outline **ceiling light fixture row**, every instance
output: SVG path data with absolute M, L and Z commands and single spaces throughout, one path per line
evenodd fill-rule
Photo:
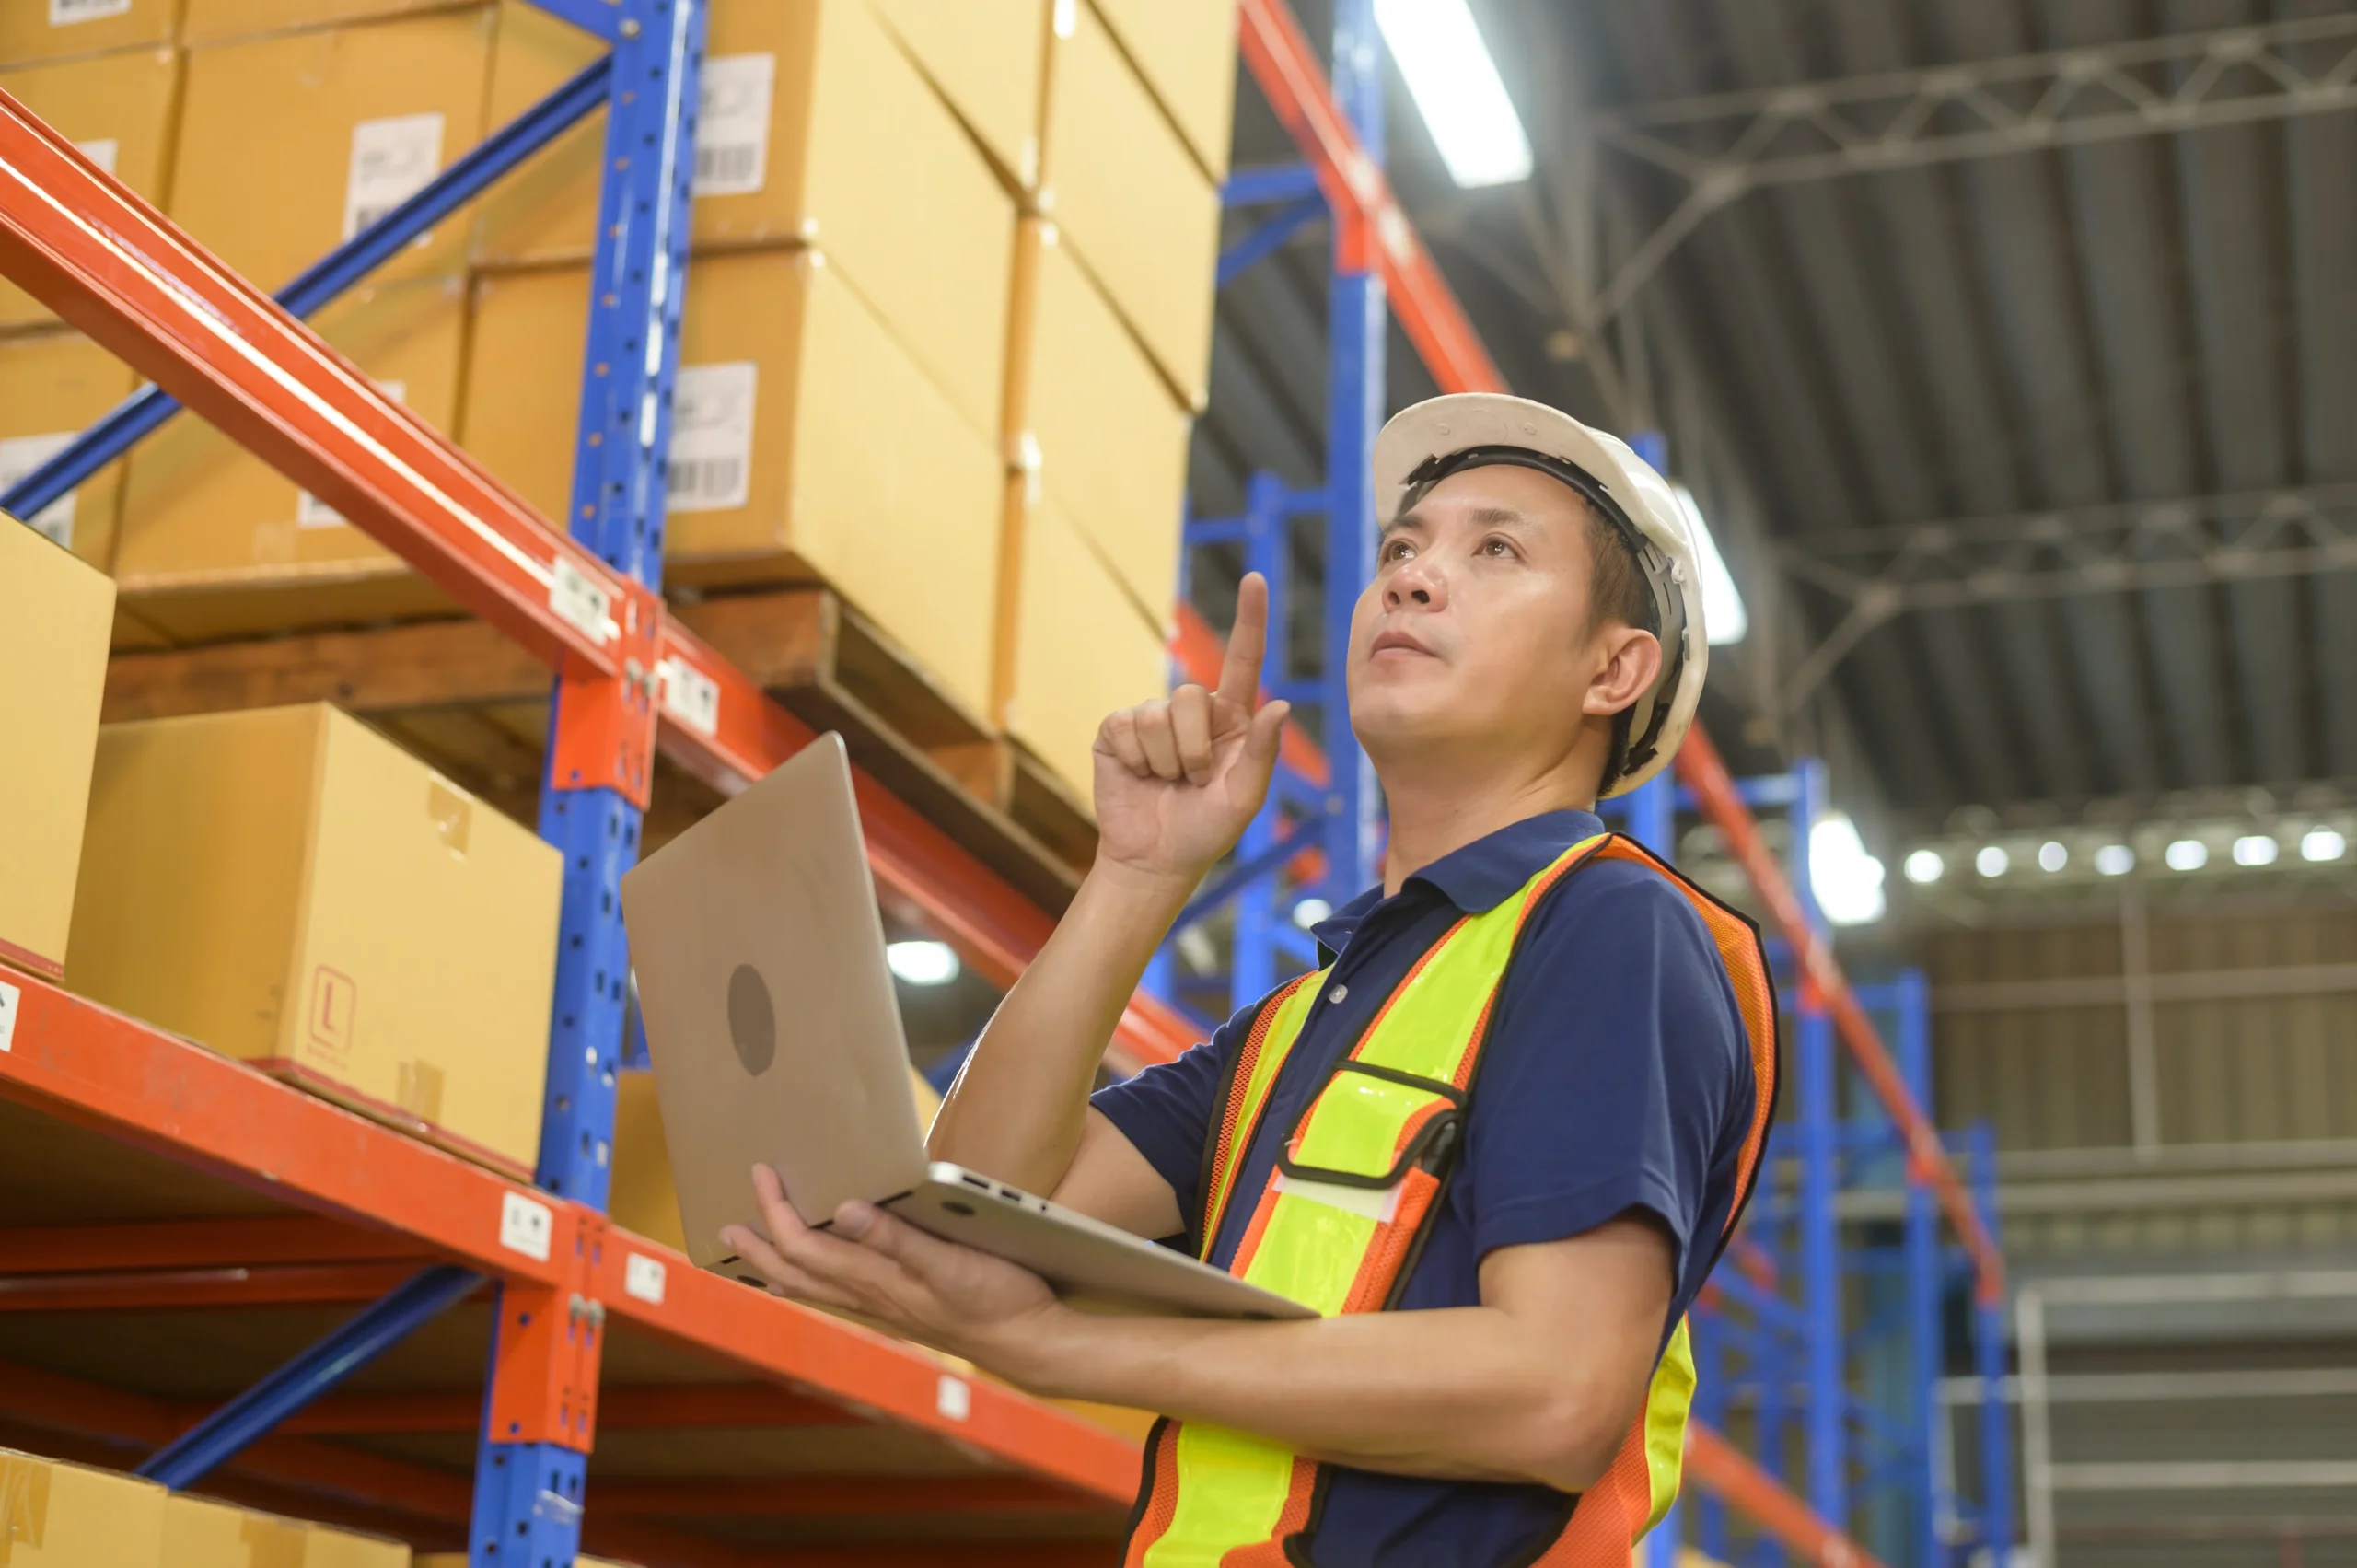
M 2351 822 L 2283 822 L 2270 830 L 2253 830 L 2248 823 L 2210 823 L 2193 827 L 2154 825 L 2129 830 L 2081 830 L 2042 838 L 2014 834 L 2001 841 L 1926 845 L 1909 851 L 1900 865 L 1908 882 L 1927 888 L 1968 868 L 1977 881 L 2028 885 L 2072 871 L 2089 870 L 2099 877 L 2124 877 L 2142 866 L 2184 874 L 2217 869 L 2334 865 L 2349 858 Z

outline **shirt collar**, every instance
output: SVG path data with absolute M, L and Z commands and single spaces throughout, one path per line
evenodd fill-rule
M 1467 914 L 1486 913 L 1519 889 L 1537 873 L 1573 845 L 1606 831 L 1601 819 L 1592 810 L 1562 809 L 1540 814 L 1496 830 L 1431 863 L 1408 877 L 1407 885 L 1429 887 Z M 1361 893 L 1312 928 L 1312 935 L 1329 950 L 1339 952 L 1374 909 L 1385 900 L 1379 884 Z

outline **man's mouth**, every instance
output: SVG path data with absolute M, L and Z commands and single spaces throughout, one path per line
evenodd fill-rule
M 1431 648 L 1410 633 L 1399 629 L 1388 629 L 1376 635 L 1370 645 L 1370 658 L 1380 658 L 1389 653 L 1403 657 L 1413 656 L 1436 657 Z

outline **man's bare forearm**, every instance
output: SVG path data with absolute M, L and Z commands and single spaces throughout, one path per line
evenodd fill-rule
M 1088 1094 L 1097 1063 L 1155 949 L 1191 890 L 1182 880 L 1102 861 L 1090 872 L 1050 939 L 994 1014 L 933 1126 L 928 1147 L 935 1157 L 958 1162 L 1038 1193 L 1051 1193 L 1070 1166 L 1086 1124 Z
M 1063 1314 L 1046 1342 L 1011 1343 L 983 1364 L 1043 1395 L 1154 1409 L 1182 1418 L 1260 1434 L 1312 1458 L 1394 1473 L 1457 1480 L 1535 1482 L 1577 1492 L 1600 1476 L 1630 1418 L 1625 1393 L 1607 1387 L 1607 1371 L 1563 1337 L 1534 1330 L 1500 1307 L 1352 1315 L 1300 1323 L 1242 1323 Z

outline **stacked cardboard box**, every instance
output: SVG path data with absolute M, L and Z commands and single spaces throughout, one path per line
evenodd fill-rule
M 85 994 L 512 1175 L 528 1175 L 536 1160 L 558 931 L 561 866 L 558 852 L 352 719 L 323 704 L 110 726 L 100 730 L 66 958 L 66 984 Z
M 160 1568 L 412 1568 L 412 1551 L 402 1542 L 251 1511 L 203 1498 L 171 1493 L 163 1504 L 160 1560 Z
M 106 670 L 108 633 L 115 592 L 104 575 L 6 516 L 0 514 L 0 665 L 17 674 L 0 686 L 0 734 L 7 737 L 6 767 L 0 767 L 0 960 L 56 979 L 64 970 Z
M 0 1448 L 0 1560 L 10 1568 L 148 1568 L 161 1563 L 165 1514 L 169 1493 L 153 1482 Z

